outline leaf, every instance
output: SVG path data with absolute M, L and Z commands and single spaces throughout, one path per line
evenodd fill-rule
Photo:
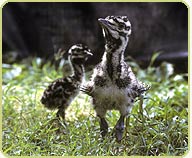
M 148 67 L 151 67 L 154 63 L 157 58 L 161 53 L 162 52 L 157 52 L 153 54 L 151 58 L 150 63 Z
M 18 76 L 22 73 L 22 67 L 17 65 L 10 66 L 9 68 L 5 67 L 6 64 L 3 64 L 4 73 L 3 76 L 3 81 L 7 83 L 8 82 Z M 5 69 L 8 69 L 6 72 Z

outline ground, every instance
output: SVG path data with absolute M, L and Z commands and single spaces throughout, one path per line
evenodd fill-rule
M 120 115 L 117 111 L 111 111 L 107 113 L 107 120 L 109 123 L 109 132 L 104 140 L 100 137 L 99 120 L 96 116 L 90 102 L 90 98 L 86 95 L 81 93 L 72 103 L 70 107 L 67 109 L 66 124 L 61 124 L 58 130 L 58 121 L 55 120 L 56 111 L 50 111 L 44 108 L 40 101 L 43 91 L 50 82 L 55 79 L 62 76 L 62 71 L 60 67 L 57 71 L 48 63 L 40 69 L 41 59 L 37 58 L 33 59 L 31 64 L 25 60 L 19 64 L 3 64 L 2 69 L 3 73 L 2 88 L 2 147 L 3 153 L 13 156 L 66 156 L 70 155 L 75 156 L 83 155 L 86 156 L 90 155 L 94 156 L 103 155 L 113 156 L 138 155 L 159 155 L 163 156 L 172 155 L 184 155 L 188 149 L 188 83 L 186 79 L 189 74 L 175 74 L 173 65 L 169 63 L 164 62 L 158 67 L 153 67 L 153 63 L 155 59 L 154 55 L 148 68 L 144 70 L 139 67 L 135 62 L 131 61 L 129 63 L 138 77 L 145 83 L 150 83 L 152 87 L 145 96 L 141 107 L 139 99 L 135 104 L 130 115 L 127 119 L 126 124 L 126 131 L 121 143 L 116 142 L 114 137 L 113 128 Z M 88 78 L 91 72 L 87 73 Z

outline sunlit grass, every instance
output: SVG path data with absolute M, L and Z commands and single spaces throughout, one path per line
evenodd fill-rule
M 123 139 L 121 143 L 116 143 L 113 132 L 113 128 L 120 115 L 117 111 L 111 111 L 107 113 L 107 120 L 109 123 L 109 132 L 104 140 L 100 137 L 99 120 L 96 116 L 90 102 L 90 97 L 84 94 L 80 94 L 71 104 L 66 113 L 66 125 L 61 125 L 59 129 L 63 132 L 58 133 L 58 127 L 55 123 L 55 115 L 56 111 L 50 111 L 44 108 L 40 102 L 41 95 L 48 84 L 55 79 L 62 76 L 62 71 L 60 67 L 57 71 L 48 63 L 40 70 L 40 60 L 33 59 L 32 65 L 28 64 L 22 64 L 7 65 L 3 64 L 3 82 L 2 111 L 3 115 L 2 130 L 2 142 L 3 152 L 9 155 L 15 156 L 20 155 L 25 156 L 29 155 L 38 156 L 44 156 L 53 155 L 57 156 L 80 155 L 88 156 L 105 155 L 157 155 L 183 155 L 188 149 L 188 83 L 184 78 L 187 74 L 174 74 L 173 65 L 165 62 L 156 68 L 152 66 L 155 59 L 155 55 L 148 68 L 144 70 L 139 67 L 135 62 L 129 62 L 137 76 L 143 81 L 152 85 L 152 87 L 146 95 L 141 109 L 139 105 L 139 101 L 136 102 L 128 119 L 126 125 L 126 131 Z

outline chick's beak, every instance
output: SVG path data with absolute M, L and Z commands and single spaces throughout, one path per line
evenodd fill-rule
M 109 26 L 109 22 L 106 20 L 102 18 L 99 18 L 98 20 L 101 25 L 102 26 L 104 27 L 108 27 Z

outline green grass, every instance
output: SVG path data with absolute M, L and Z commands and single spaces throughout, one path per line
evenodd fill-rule
M 109 133 L 103 141 L 100 135 L 99 124 L 99 120 L 96 116 L 90 102 L 90 98 L 84 94 L 81 94 L 75 99 L 67 110 L 66 121 L 66 125 L 60 125 L 59 130 L 55 115 L 56 111 L 50 111 L 46 109 L 41 105 L 40 100 L 42 94 L 47 85 L 56 78 L 61 77 L 62 73 L 61 68 L 56 71 L 48 62 L 41 70 L 39 59 L 33 59 L 31 65 L 24 63 L 9 65 L 3 64 L 3 79 L 2 88 L 3 92 L 2 101 L 2 111 L 3 115 L 2 120 L 2 151 L 8 155 L 15 156 L 25 156 L 29 155 L 38 156 L 66 156 L 70 155 L 73 156 L 82 155 L 86 156 L 90 155 L 94 156 L 99 155 L 117 156 L 134 155 L 183 155 L 188 149 L 188 83 L 184 78 L 187 74 L 174 74 L 173 65 L 165 62 L 156 68 L 152 66 L 155 59 L 155 55 L 149 67 L 143 71 L 134 61 L 129 62 L 134 71 L 141 80 L 152 85 L 151 89 L 145 96 L 142 107 L 139 106 L 139 101 L 136 102 L 129 117 L 126 122 L 126 131 L 123 139 L 121 143 L 117 143 L 114 137 L 113 128 L 120 115 L 117 111 L 107 112 L 107 120 L 109 123 Z

